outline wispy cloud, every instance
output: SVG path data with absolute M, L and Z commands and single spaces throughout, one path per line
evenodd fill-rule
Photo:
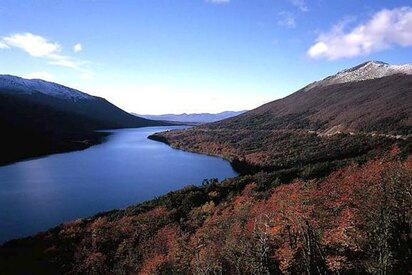
M 75 58 L 61 54 L 62 50 L 62 46 L 56 42 L 52 42 L 41 36 L 30 33 L 17 33 L 0 39 L 0 48 L 17 48 L 36 58 L 44 58 L 47 62 L 49 64 L 73 69 L 81 73 L 81 75 L 88 74 L 86 75 L 92 76 L 93 75 L 90 69 L 91 62 Z M 77 43 L 74 47 L 74 52 L 81 50 L 81 45 Z
M 30 79 L 42 79 L 48 81 L 52 81 L 54 80 L 54 76 L 51 74 L 47 72 L 33 72 L 24 76 L 25 78 Z
M 300 10 L 300 11 L 305 12 L 309 11 L 309 9 L 307 5 L 306 4 L 305 0 L 289 0 L 290 3 Z
M 206 2 L 216 4 L 225 4 L 230 2 L 230 0 L 206 0 Z
M 297 23 L 297 14 L 299 14 L 302 12 L 306 12 L 310 10 L 306 4 L 305 0 L 286 0 L 295 7 L 298 11 L 295 10 L 294 12 L 288 11 L 282 11 L 278 13 L 278 25 L 289 28 L 293 28 L 296 27 Z
M 9 48 L 8 45 L 0 41 L 0 49 L 4 49 Z
M 82 45 L 80 43 L 76 43 L 78 44 L 74 45 L 73 50 L 76 54 L 77 53 L 81 51 L 82 51 Z
M 405 47 L 412 46 L 412 7 L 401 7 L 403 8 L 385 9 L 376 13 L 366 22 L 360 24 L 349 31 L 345 31 L 345 24 L 336 24 L 329 32 L 320 34 L 313 45 L 307 50 L 307 55 L 312 58 L 325 58 L 329 60 L 335 60 L 344 58 L 348 58 L 365 55 L 375 52 L 386 50 L 394 46 L 398 46 Z
M 80 71 L 82 71 L 86 69 L 85 67 L 91 64 L 91 62 L 72 58 L 72 57 L 62 55 L 54 54 L 53 54 L 48 56 L 49 60 L 48 63 L 54 65 L 70 68 Z
M 284 11 L 278 13 L 279 18 L 278 23 L 278 25 L 290 28 L 292 28 L 296 27 L 296 22 L 295 17 L 292 13 Z

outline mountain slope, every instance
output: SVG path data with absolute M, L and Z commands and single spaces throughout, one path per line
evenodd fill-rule
M 253 166 L 277 168 L 341 159 L 362 155 L 381 147 L 395 142 L 395 137 L 407 139 L 412 132 L 412 70 L 410 65 L 394 66 L 378 62 L 367 62 L 310 85 L 284 98 L 266 104 L 236 117 L 182 131 L 174 131 L 157 134 L 150 138 L 165 141 L 175 147 L 192 151 L 222 156 L 235 162 L 241 161 Z
M 92 96 L 74 89 L 69 88 L 62 85 L 41 80 L 30 80 L 8 75 L 0 75 L 0 94 L 3 96 L 8 96 L 25 100 L 32 103 L 50 107 L 60 111 L 75 113 L 96 121 L 100 125 L 96 126 L 100 128 L 138 127 L 152 125 L 159 125 L 162 123 L 145 119 L 131 115 L 112 104 L 103 98 Z
M 164 124 L 159 122 L 136 117 L 120 109 L 103 98 L 95 97 L 61 85 L 40 80 L 30 80 L 8 75 L 0 75 L 0 127 L 2 134 L 0 138 L 0 147 L 3 153 L 0 158 L 0 165 L 24 158 L 51 153 L 85 148 L 100 141 L 105 134 L 93 132 L 94 130 L 115 128 L 152 126 Z
M 193 123 L 203 123 L 214 122 L 218 121 L 239 115 L 247 111 L 226 111 L 219 113 L 214 114 L 208 113 L 201 113 L 185 114 L 187 113 L 179 114 L 175 114 L 153 115 L 135 115 L 148 119 L 166 121 L 178 122 Z
M 223 127 L 228 128 L 236 128 L 246 124 L 250 127 L 262 129 L 305 129 L 325 132 L 333 128 L 343 132 L 359 131 L 408 135 L 412 133 L 412 65 L 395 66 L 376 62 L 368 62 L 309 85 L 285 98 L 273 101 L 236 118 L 231 119 L 209 126 L 213 128 Z

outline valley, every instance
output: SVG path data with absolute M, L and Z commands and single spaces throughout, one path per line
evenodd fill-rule
M 0 0 L 0 275 L 267 275 L 412 275 L 412 0 L 315 1 L 303 0 L 242 1 L 238 0 L 110 0 L 100 1 L 40 0 Z
M 134 205 L 65 223 L 30 237 L 9 241 L 0 247 L 0 273 L 39 272 L 43 273 L 137 274 L 407 274 L 411 269 L 411 255 L 412 197 L 410 193 L 412 180 L 411 138 L 412 92 L 412 79 L 406 66 L 400 68 L 381 62 L 367 62 L 305 87 L 287 97 L 274 101 L 235 117 L 186 129 L 176 129 L 147 134 L 153 144 L 226 158 L 240 175 L 233 178 L 204 180 L 201 185 L 191 185 Z

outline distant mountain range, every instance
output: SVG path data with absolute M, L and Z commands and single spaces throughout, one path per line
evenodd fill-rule
M 179 114 L 174 114 L 152 115 L 146 115 L 134 114 L 134 115 L 148 119 L 154 120 L 165 121 L 175 122 L 190 123 L 194 123 L 199 124 L 219 121 L 222 120 L 239 115 L 246 112 L 246 110 L 241 111 L 227 111 L 214 114 L 210 113 L 201 113 L 185 114 L 187 113 Z
M 40 80 L 31 80 L 9 75 L 0 75 L 0 127 L 1 131 L 0 144 L 2 151 L 0 158 L 0 164 L 25 158 L 56 152 L 85 148 L 97 142 L 102 138 L 103 134 L 94 132 L 93 130 L 104 129 L 164 125 L 167 123 L 136 117 L 124 111 L 102 98 L 96 97 L 58 84 Z

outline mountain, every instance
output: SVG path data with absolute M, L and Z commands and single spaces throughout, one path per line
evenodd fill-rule
M 205 180 L 201 186 L 190 186 L 143 203 L 66 223 L 32 237 L 10 241 L 0 247 L 0 274 L 296 274 L 412 274 L 412 213 L 412 139 L 410 134 L 412 81 L 409 71 L 378 62 L 369 62 L 314 83 L 283 99 L 277 100 L 233 118 L 188 129 L 155 134 L 152 138 L 182 149 L 222 156 L 231 161 L 235 168 L 247 173 L 225 181 Z
M 31 80 L 9 75 L 0 75 L 0 127 L 2 134 L 0 138 L 0 146 L 2 153 L 0 160 L 0 165 L 24 158 L 56 152 L 85 148 L 101 140 L 105 134 L 93 132 L 102 129 L 164 125 L 165 123 L 149 120 L 131 115 L 102 98 L 96 97 L 58 84 L 40 80 Z
M 246 112 L 246 110 L 242 111 L 226 111 L 214 114 L 210 113 L 201 113 L 185 114 L 187 113 L 179 114 L 174 114 L 152 115 L 140 115 L 136 114 L 137 116 L 142 117 L 147 119 L 165 121 L 178 122 L 191 123 L 195 123 L 199 124 L 219 121 L 225 119 L 239 115 Z
M 390 65 L 382 62 L 370 61 L 346 70 L 309 85 L 285 98 L 273 101 L 233 119 L 226 120 L 210 126 L 212 128 L 236 128 L 248 123 L 251 127 L 263 129 L 305 129 L 325 132 L 367 132 L 399 134 L 407 135 L 412 133 L 412 122 L 411 118 L 412 110 L 412 65 Z
M 343 71 L 307 86 L 284 98 L 274 101 L 235 117 L 183 131 L 173 131 L 152 136 L 151 138 L 166 142 L 177 148 L 216 155 L 226 158 L 236 163 L 241 163 L 270 169 L 285 168 L 308 163 L 322 162 L 362 155 L 393 142 L 397 138 L 408 139 L 412 133 L 412 65 L 391 65 L 381 62 L 371 61 Z

